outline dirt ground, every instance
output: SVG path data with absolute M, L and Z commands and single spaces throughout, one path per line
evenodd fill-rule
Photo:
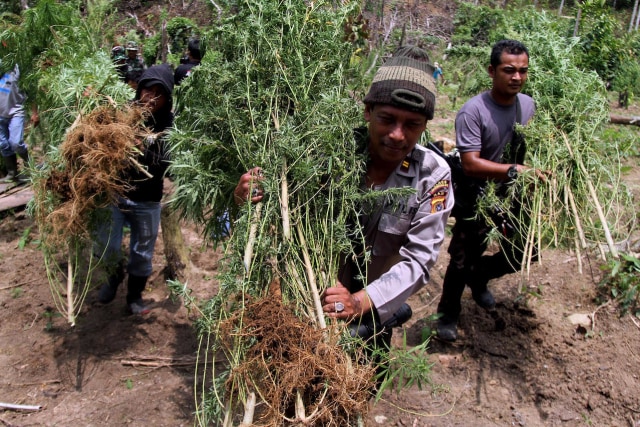
M 496 320 L 476 307 L 468 293 L 464 295 L 459 339 L 454 345 L 432 340 L 428 353 L 435 390 L 413 388 L 397 393 L 389 390 L 377 404 L 372 404 L 366 425 L 426 427 L 431 426 L 640 426 L 640 320 L 627 316 L 621 318 L 613 305 L 596 306 L 594 299 L 601 261 L 594 252 L 583 256 L 584 274 L 578 274 L 576 255 L 563 251 L 543 251 L 540 263 L 534 265 L 525 283 L 527 291 L 518 293 L 519 275 L 514 273 L 491 282 L 504 330 L 496 327 Z M 32 219 L 21 209 L 0 216 L 0 424 L 7 426 L 187 426 L 195 424 L 194 378 L 196 370 L 197 341 L 192 325 L 192 313 L 172 297 L 163 281 L 164 251 L 159 238 L 147 299 L 153 300 L 151 313 L 144 317 L 126 316 L 124 292 L 120 292 L 113 303 L 103 306 L 95 302 L 96 292 L 92 291 L 74 328 L 55 311 Z M 210 247 L 203 247 L 198 229 L 185 223 L 183 228 L 194 272 L 188 284 L 198 299 L 210 298 L 215 292 L 215 276 L 219 253 Z M 443 249 L 428 286 L 410 300 L 414 316 L 404 327 L 409 346 L 417 345 L 436 308 L 448 256 Z M 629 158 L 630 171 L 623 176 L 640 198 L 640 158 Z M 569 314 L 592 314 L 594 321 L 591 330 L 570 323 Z M 438 118 L 433 125 L 437 129 L 451 129 L 450 119 Z M 402 345 L 402 330 L 395 330 L 394 345 Z M 29 410 L 6 408 L 6 404 L 35 406 Z

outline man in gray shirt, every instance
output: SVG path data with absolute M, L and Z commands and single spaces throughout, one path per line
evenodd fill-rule
M 535 106 L 533 99 L 526 95 L 519 93 L 526 82 L 529 64 L 529 55 L 525 46 L 520 42 L 513 40 L 502 40 L 493 45 L 488 72 L 493 81 L 491 89 L 472 98 L 458 112 L 455 123 L 456 133 L 456 145 L 460 153 L 464 175 L 471 178 L 476 188 L 481 188 L 487 181 L 506 182 L 514 181 L 518 174 L 529 168 L 522 164 L 524 157 L 524 142 L 514 130 L 515 122 L 525 125 L 534 114 Z M 457 337 L 457 324 L 461 308 L 461 297 L 466 285 L 471 288 L 474 301 L 484 309 L 491 310 L 495 309 L 495 299 L 487 287 L 489 280 L 520 268 L 521 252 L 506 240 L 499 253 L 490 257 L 482 256 L 487 247 L 487 236 L 492 227 L 483 220 L 475 217 L 475 207 L 478 194 L 462 188 L 455 193 L 456 200 L 463 197 L 470 207 L 466 212 L 454 212 L 456 217 L 452 238 L 448 249 L 451 259 L 444 278 L 442 295 L 437 310 L 442 314 L 437 325 L 438 338 L 447 341 L 455 341 Z M 521 146 L 521 150 L 513 149 Z

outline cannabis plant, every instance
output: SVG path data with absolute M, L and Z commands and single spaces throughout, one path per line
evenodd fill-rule
M 204 225 L 208 236 L 222 241 L 230 220 L 230 237 L 224 241 L 225 258 L 221 262 L 218 295 L 205 305 L 199 325 L 200 337 L 208 362 L 219 352 L 226 354 L 226 364 L 206 367 L 214 372 L 204 376 L 198 415 L 200 424 L 216 421 L 230 426 L 238 412 L 245 412 L 244 425 L 279 425 L 300 422 L 322 425 L 350 425 L 365 411 L 372 373 L 367 365 L 354 363 L 340 348 L 342 325 L 338 325 L 338 334 L 327 326 L 319 298 L 324 289 L 334 284 L 340 257 L 351 251 L 351 239 L 361 238 L 355 224 L 364 159 L 354 139 L 353 128 L 360 123 L 360 105 L 352 96 L 357 82 L 349 65 L 357 47 L 347 40 L 342 26 L 358 13 L 357 3 L 349 1 L 338 7 L 327 2 L 281 1 L 242 1 L 237 3 L 237 14 L 227 18 L 207 35 L 212 50 L 177 92 L 176 128 L 171 137 L 174 163 L 169 171 L 178 185 L 172 202 L 189 218 Z M 262 203 L 235 205 L 233 191 L 241 174 L 253 167 L 262 168 L 264 197 Z

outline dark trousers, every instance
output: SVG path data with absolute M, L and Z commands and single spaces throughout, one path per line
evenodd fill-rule
M 505 239 L 501 240 L 501 250 L 493 255 L 483 255 L 488 246 L 487 237 L 492 228 L 483 221 L 458 218 L 452 230 L 452 237 L 448 249 L 451 259 L 445 274 L 442 296 L 438 305 L 438 312 L 443 314 L 443 322 L 457 321 L 461 310 L 461 297 L 466 286 L 470 287 L 474 296 L 486 291 L 489 280 L 520 270 L 523 253 L 517 238 Z

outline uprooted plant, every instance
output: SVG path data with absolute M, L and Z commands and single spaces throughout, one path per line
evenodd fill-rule
M 73 325 L 90 287 L 91 279 L 102 254 L 92 254 L 92 233 L 97 223 L 106 219 L 103 208 L 112 203 L 126 190 L 127 184 L 120 179 L 121 172 L 126 168 L 139 166 L 135 159 L 139 152 L 138 141 L 145 140 L 142 124 L 144 116 L 142 109 L 127 105 L 118 107 L 108 102 L 86 115 L 81 115 L 67 132 L 65 140 L 49 157 L 49 163 L 33 177 L 34 194 L 33 213 L 40 230 L 42 247 L 49 281 L 57 309 L 66 315 L 68 321 Z
M 357 424 L 366 415 L 368 398 L 374 386 L 374 368 L 363 362 L 362 345 L 355 345 L 343 322 L 326 321 L 319 299 L 323 291 L 335 283 L 341 257 L 353 256 L 352 242 L 364 239 L 357 220 L 365 196 L 359 189 L 367 157 L 354 138 L 354 127 L 361 123 L 361 105 L 354 97 L 363 86 L 352 64 L 362 60 L 355 55 L 358 46 L 344 36 L 345 22 L 358 22 L 358 3 L 349 1 L 338 7 L 331 3 L 290 0 L 282 3 L 242 1 L 237 4 L 237 12 L 207 35 L 215 49 L 179 88 L 176 129 L 170 136 L 174 161 L 170 171 L 177 185 L 173 203 L 188 217 L 205 226 L 207 235 L 224 241 L 224 258 L 220 261 L 218 294 L 203 306 L 198 324 L 202 355 L 209 362 L 222 353 L 226 357 L 223 364 L 207 363 L 198 392 L 197 422 L 202 425 L 299 425 L 345 426 Z M 241 174 L 258 165 L 262 170 L 264 198 L 259 204 L 235 205 L 233 191 Z M 230 238 L 222 239 L 227 217 L 232 221 Z

